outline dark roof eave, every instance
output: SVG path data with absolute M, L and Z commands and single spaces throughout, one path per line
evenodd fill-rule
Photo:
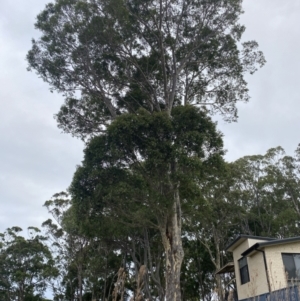
M 243 239 L 244 237 L 245 240 L 248 239 L 267 240 L 275 240 L 275 238 L 266 237 L 262 237 L 258 236 L 248 235 L 241 234 L 237 236 L 236 237 L 231 243 L 230 243 L 226 246 L 225 251 L 227 251 L 241 239 Z
M 241 254 L 241 256 L 245 257 L 246 256 L 247 256 L 251 253 L 259 248 L 261 244 L 259 243 L 257 243 L 253 245 Z
M 257 250 L 261 250 L 259 249 L 262 248 L 275 245 L 285 244 L 299 241 L 300 243 L 300 237 L 291 237 L 293 238 L 282 239 L 278 239 L 271 241 L 259 243 L 257 243 L 252 246 L 240 255 L 244 256 L 242 257 L 250 255 L 253 251 Z
M 234 263 L 232 262 L 230 262 L 228 263 L 217 271 L 215 274 L 215 275 L 220 274 L 230 273 L 234 272 Z

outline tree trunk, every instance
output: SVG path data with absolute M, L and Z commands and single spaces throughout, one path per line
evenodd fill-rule
M 80 264 L 78 268 L 78 282 L 79 294 L 78 299 L 79 297 L 79 301 L 82 301 L 82 295 L 83 291 L 82 284 L 82 264 Z
M 223 289 L 222 284 L 221 275 L 216 275 L 217 288 L 218 296 L 219 300 L 222 301 L 224 300 Z
M 219 270 L 221 267 L 221 256 L 219 239 L 218 234 L 217 236 L 216 231 L 214 231 L 214 236 L 216 251 L 216 260 L 215 264 L 216 266 L 216 270 Z M 221 277 L 221 275 L 216 275 L 216 277 L 217 287 L 219 300 L 222 301 L 224 300 L 223 289 Z
M 180 276 L 182 261 L 183 263 L 184 253 L 182 245 L 181 228 L 181 207 L 179 193 L 177 187 L 174 194 L 174 201 L 172 211 L 165 219 L 163 223 L 161 223 L 160 228 L 163 244 L 165 252 L 165 274 L 166 288 L 165 295 L 166 301 L 181 301 Z
M 23 301 L 25 297 L 24 287 L 24 283 L 21 283 L 20 287 L 19 285 L 18 301 Z
M 105 301 L 106 297 L 107 283 L 108 267 L 108 253 L 106 249 L 105 251 L 105 257 L 106 255 L 105 262 L 105 278 L 103 292 L 102 297 L 102 301 Z

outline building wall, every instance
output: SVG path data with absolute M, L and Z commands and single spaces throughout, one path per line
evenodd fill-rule
M 240 273 L 239 269 L 238 260 L 242 257 L 241 254 L 250 247 L 256 243 L 263 242 L 262 240 L 248 239 L 240 244 L 237 248 L 233 250 L 234 266 L 235 268 L 236 282 L 239 300 L 250 298 L 254 296 L 260 295 L 269 292 L 263 257 L 263 254 L 260 252 L 255 253 L 252 257 L 247 257 L 250 281 L 244 284 L 241 284 Z
M 286 278 L 285 271 L 282 258 L 282 253 L 300 253 L 300 242 L 296 242 L 287 244 L 284 245 L 270 246 L 265 249 L 266 258 L 268 269 L 271 289 L 272 291 L 281 289 L 287 287 L 287 283 Z
M 240 299 L 244 299 L 247 297 L 244 297 L 244 293 L 243 286 L 245 285 L 241 285 L 241 281 L 240 276 L 238 261 L 241 257 L 241 253 L 242 253 L 249 248 L 249 242 L 250 241 L 246 240 L 243 242 L 233 250 L 234 267 L 235 269 L 236 283 L 238 295 L 239 300 Z
M 264 294 L 269 292 L 269 289 L 267 279 L 267 275 L 265 267 L 263 254 L 262 252 L 258 252 L 253 255 L 252 256 L 247 258 L 248 262 L 250 281 L 251 282 L 246 283 L 247 289 L 247 297 L 253 297 L 255 296 Z

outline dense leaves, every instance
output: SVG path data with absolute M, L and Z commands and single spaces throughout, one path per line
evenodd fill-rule
M 143 108 L 149 112 L 165 110 L 170 114 L 173 107 L 179 104 L 184 105 L 191 104 L 205 107 L 210 113 L 219 112 L 229 121 L 237 118 L 236 101 L 248 101 L 249 97 L 246 83 L 243 77 L 245 73 L 254 73 L 258 67 L 265 63 L 263 55 L 258 49 L 258 45 L 255 41 L 241 42 L 241 38 L 245 28 L 238 23 L 242 8 L 242 0 L 234 0 L 144 1 L 136 0 L 127 1 L 121 0 L 57 0 L 47 5 L 37 18 L 36 27 L 43 35 L 37 40 L 33 40 L 33 45 L 27 56 L 30 69 L 34 69 L 54 89 L 65 94 L 66 100 L 57 116 L 59 126 L 65 131 L 82 138 L 97 135 L 119 114 L 136 112 L 139 108 Z
M 171 118 L 166 112 L 150 113 L 142 109 L 136 114 L 125 114 L 117 118 L 108 128 L 106 134 L 92 139 L 85 151 L 85 157 L 82 165 L 75 174 L 70 190 L 75 210 L 80 214 L 84 212 L 89 215 L 89 219 L 98 221 L 98 225 L 108 219 L 135 229 L 153 228 L 160 234 L 166 257 L 164 265 L 165 275 L 179 257 L 179 251 L 183 253 L 181 242 L 181 225 L 182 215 L 188 215 L 194 207 L 192 203 L 197 203 L 200 210 L 203 202 L 201 183 L 206 181 L 224 167 L 222 156 L 223 152 L 221 135 L 215 130 L 215 125 L 205 113 L 191 106 L 178 106 L 173 109 Z M 180 276 L 180 269 L 177 274 L 173 272 L 167 277 Z M 170 280 L 170 287 L 176 280 Z M 176 203 L 173 202 L 176 195 Z
M 99 138 L 92 140 L 86 151 L 86 156 L 82 166 L 78 170 L 86 169 L 88 177 L 93 175 L 93 181 L 79 181 L 77 188 L 71 198 L 65 193 L 57 194 L 45 204 L 54 219 L 45 221 L 43 225 L 47 236 L 42 236 L 37 228 L 29 228 L 29 239 L 20 236 L 21 229 L 17 227 L 10 228 L 1 235 L 0 258 L 0 288 L 1 300 L 7 301 L 24 300 L 44 301 L 43 297 L 46 287 L 53 288 L 54 300 L 79 299 L 89 301 L 93 299 L 112 300 L 115 286 L 118 281 L 118 272 L 121 266 L 126 272 L 124 287 L 124 298 L 136 294 L 139 272 L 143 266 L 147 268 L 147 273 L 143 275 L 142 295 L 150 300 L 163 300 L 165 295 L 164 272 L 165 268 L 164 253 L 156 217 L 160 214 L 155 203 L 158 199 L 150 199 L 154 194 L 141 172 L 147 167 L 146 161 L 159 154 L 144 150 L 138 158 L 146 162 L 137 167 L 134 159 L 124 160 L 128 153 L 121 150 L 106 136 L 106 148 L 98 148 Z M 294 156 L 286 155 L 281 147 L 268 150 L 266 154 L 243 157 L 232 163 L 222 163 L 226 168 L 215 169 L 213 174 L 207 174 L 204 160 L 198 167 L 204 168 L 202 173 L 193 172 L 189 175 L 194 181 L 199 175 L 199 188 L 181 188 L 180 193 L 188 197 L 183 203 L 183 244 L 185 255 L 181 272 L 181 284 L 182 300 L 210 300 L 212 293 L 219 284 L 214 273 L 220 266 L 230 261 L 229 254 L 222 252 L 228 241 L 238 233 L 279 237 L 299 236 L 300 172 L 299 147 Z M 139 116 L 133 115 L 131 119 L 126 116 L 120 119 L 120 127 L 115 124 L 108 132 L 114 137 L 114 133 L 130 123 L 136 130 L 144 126 L 154 118 L 157 124 L 160 119 L 160 113 L 147 119 L 148 113 L 141 112 Z M 120 141 L 127 144 L 129 149 L 134 145 L 144 145 L 143 139 L 129 126 L 125 130 L 132 139 Z M 113 182 L 99 176 L 99 170 L 109 170 L 120 171 L 124 168 L 125 176 L 117 172 Z M 154 127 L 152 135 L 161 135 L 161 144 L 165 144 L 172 150 L 176 135 L 166 139 L 162 132 L 156 132 Z M 183 117 L 188 112 L 196 117 L 198 111 L 186 108 L 182 108 Z M 175 153 L 176 158 L 184 157 L 185 148 Z M 167 128 L 175 128 L 176 122 L 170 119 Z M 149 164 L 149 173 L 159 179 Z M 227 290 L 232 288 L 232 280 L 225 278 L 231 288 L 223 287 Z M 185 179 L 180 172 L 174 179 Z M 75 189 L 75 182 L 80 174 L 74 177 L 72 189 Z M 158 160 L 158 166 L 163 167 L 163 160 Z M 128 185 L 126 176 L 131 176 L 128 181 L 136 185 Z M 97 185 L 106 184 L 98 192 Z M 131 182 L 135 174 L 138 182 Z M 168 209 L 168 200 L 162 208 Z M 87 182 L 89 189 L 83 190 Z M 114 160 L 122 155 L 122 160 Z M 193 166 L 184 168 L 193 170 Z M 86 219 L 86 213 L 92 216 Z M 162 196 L 159 201 L 165 201 Z M 160 122 L 159 129 L 163 128 Z M 130 199 L 126 200 L 128 194 Z
M 279 237 L 298 236 L 299 234 L 298 223 L 299 217 L 299 191 L 300 185 L 299 146 L 297 149 L 294 157 L 285 155 L 284 150 L 280 147 L 269 149 L 265 155 L 246 156 L 234 162 L 233 168 L 236 170 L 236 179 L 232 189 L 235 201 L 243 208 L 242 221 L 242 232 L 250 234 Z
M 31 238 L 26 239 L 18 234 L 22 229 L 18 227 L 7 228 L 6 232 L 0 234 L 1 241 L 0 244 L 0 298 L 4 301 L 23 301 L 30 300 L 43 301 L 43 295 L 49 284 L 51 279 L 57 276 L 58 272 L 55 268 L 51 253 L 48 248 L 44 243 L 45 238 L 40 235 L 38 229 L 31 227 L 27 228 L 30 232 Z
M 197 198 L 201 200 L 201 193 L 199 184 L 201 180 L 216 172 L 222 163 L 222 144 L 221 135 L 215 130 L 215 126 L 204 113 L 192 107 L 174 107 L 171 118 L 164 112 L 151 115 L 142 109 L 138 114 L 130 114 L 119 117 L 108 129 L 107 134 L 93 139 L 85 150 L 85 158 L 82 166 L 78 168 L 70 189 L 74 203 L 81 210 L 88 210 L 91 215 L 104 216 L 114 214 L 119 220 L 120 214 L 124 215 L 122 221 L 142 223 L 148 226 L 157 224 L 157 219 L 171 214 L 174 191 L 174 187 L 178 185 L 183 198 L 189 200 Z M 127 209 L 131 208 L 132 215 Z

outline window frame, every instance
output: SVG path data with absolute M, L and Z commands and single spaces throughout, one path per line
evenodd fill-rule
M 243 257 L 238 260 L 238 261 L 240 276 L 241 285 L 245 284 L 249 282 L 250 282 L 249 270 L 248 265 L 247 257 Z
M 282 260 L 285 272 L 288 277 L 286 277 L 288 283 L 295 282 L 295 281 L 298 282 L 300 281 L 300 268 L 297 269 L 297 268 L 295 260 L 295 255 L 298 256 L 300 256 L 300 253 L 281 253 Z M 295 278 L 291 277 L 289 277 L 289 274 L 286 267 L 286 263 L 284 259 L 284 256 L 287 256 L 292 258 L 293 266 L 293 277 L 295 274 Z M 299 277 L 297 279 L 297 270 L 298 270 Z

